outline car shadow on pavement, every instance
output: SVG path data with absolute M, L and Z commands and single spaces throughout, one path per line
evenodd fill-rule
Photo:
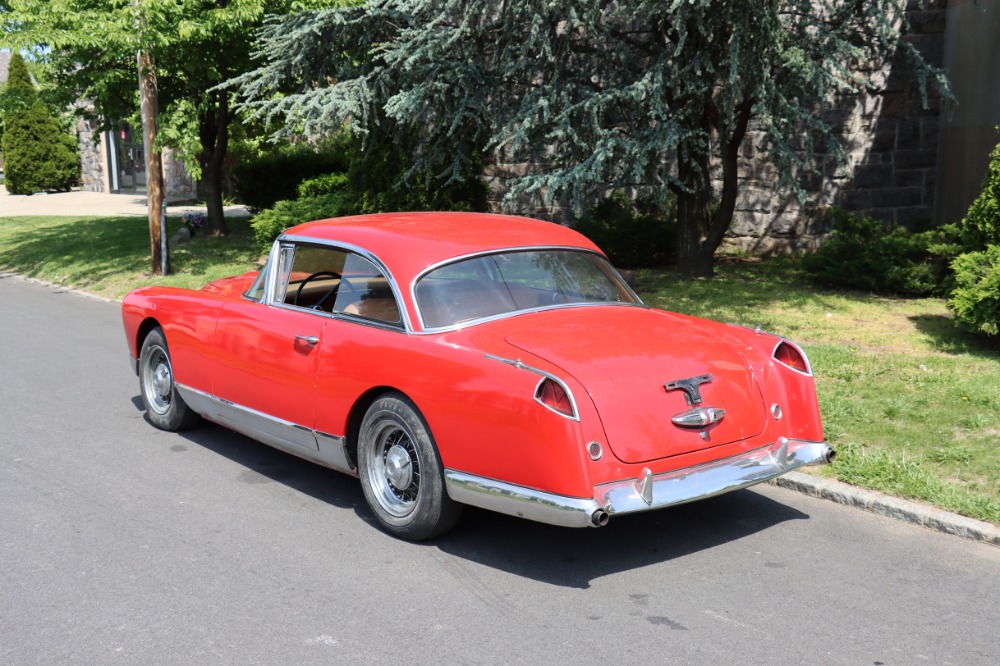
M 612 574 L 668 561 L 735 541 L 787 521 L 809 519 L 807 514 L 750 490 L 742 490 L 696 502 L 628 516 L 613 517 L 607 526 L 599 529 L 575 529 L 550 526 L 469 507 L 455 530 L 430 544 L 449 554 L 549 584 L 584 589 L 594 580 Z
M 247 469 L 237 477 L 243 483 L 256 484 L 272 481 L 280 483 L 304 494 L 337 507 L 367 512 L 362 492 L 357 479 L 284 452 L 216 424 L 203 423 L 190 430 L 183 431 L 177 434 L 193 444 L 222 456 Z
M 467 506 L 459 523 L 452 532 L 431 541 L 411 544 L 400 542 L 405 547 L 433 547 L 449 555 L 553 585 L 585 589 L 594 580 L 615 573 L 661 563 L 738 540 L 788 521 L 808 519 L 809 515 L 748 489 L 652 512 L 612 518 L 608 526 L 598 529 L 576 529 L 551 526 Z M 247 483 L 278 482 L 318 500 L 340 508 L 353 509 L 359 518 L 376 530 L 377 523 L 365 502 L 357 479 L 306 461 L 214 424 L 206 424 L 178 434 L 192 443 L 214 452 L 247 469 L 237 477 Z M 141 398 L 135 397 L 132 402 L 141 410 Z

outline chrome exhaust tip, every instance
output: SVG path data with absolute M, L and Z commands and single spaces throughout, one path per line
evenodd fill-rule
M 608 513 L 602 509 L 597 509 L 591 516 L 591 522 L 594 527 L 602 527 L 607 525 L 610 517 Z
M 824 459 L 827 464 L 831 463 L 835 460 L 836 456 L 836 451 L 828 447 L 824 455 Z

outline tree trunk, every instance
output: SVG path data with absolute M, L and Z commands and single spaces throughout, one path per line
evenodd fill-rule
M 675 190 L 677 195 L 678 241 L 678 272 L 682 277 L 693 278 L 711 278 L 714 273 L 714 254 L 716 247 L 706 243 L 712 220 L 711 209 L 712 188 L 708 175 L 709 158 L 707 148 L 704 144 L 692 147 L 687 153 L 689 158 L 678 160 L 678 175 L 683 187 Z
M 147 195 L 151 251 L 151 271 L 157 275 L 170 273 L 169 252 L 163 252 L 162 234 L 166 233 L 166 220 L 162 218 L 164 194 L 161 154 L 155 146 L 157 131 L 158 94 L 156 77 L 152 55 L 147 51 L 143 50 L 138 52 L 137 59 L 139 73 L 140 97 L 147 186 Z
M 215 234 L 224 235 L 228 233 L 228 228 L 225 220 L 223 206 L 223 170 L 225 157 L 228 150 L 228 126 L 229 122 L 228 103 L 228 95 L 224 92 L 213 92 L 215 104 L 210 104 L 207 110 L 203 112 L 200 120 L 199 131 L 202 148 L 200 159 L 202 170 L 202 186 L 207 206 L 206 232 Z
M 711 278 L 714 273 L 714 256 L 732 223 L 738 190 L 738 161 L 739 151 L 752 116 L 753 98 L 744 99 L 736 109 L 735 123 L 728 135 L 721 131 L 714 102 L 709 98 L 706 102 L 705 127 L 708 133 L 717 137 L 722 171 L 722 184 L 721 197 L 714 212 L 712 208 L 713 189 L 709 173 L 710 150 L 708 142 L 694 142 L 679 153 L 688 157 L 678 161 L 678 176 L 684 187 L 675 189 L 678 199 L 677 209 L 678 223 L 678 271 L 682 276 L 692 278 L 700 277 Z

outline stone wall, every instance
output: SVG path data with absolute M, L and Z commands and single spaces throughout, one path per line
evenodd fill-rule
M 929 223 L 934 219 L 936 174 L 938 162 L 938 132 L 942 101 L 931 94 L 928 109 L 923 109 L 916 87 L 908 82 L 901 62 L 890 63 L 876 78 L 880 89 L 876 94 L 845 96 L 827 116 L 843 141 L 847 159 L 840 165 L 832 156 L 821 157 L 820 173 L 804 176 L 799 180 L 810 196 L 803 202 L 787 188 L 777 188 L 778 171 L 761 148 L 761 133 L 751 130 L 741 150 L 740 189 L 733 223 L 724 245 L 760 254 L 779 254 L 815 248 L 830 231 L 824 211 L 834 206 L 897 223 L 914 225 Z M 911 28 L 905 39 L 916 47 L 928 62 L 939 67 L 943 61 L 947 0 L 928 0 L 922 8 L 911 0 L 907 13 Z M 566 206 L 544 204 L 544 192 L 523 197 L 507 209 L 560 222 L 571 222 L 572 215 Z M 506 189 L 504 180 L 527 173 L 531 164 L 488 166 L 485 176 L 491 188 L 493 209 L 498 209 Z M 717 189 L 721 190 L 721 170 L 716 171 Z
M 938 132 L 943 101 L 929 90 L 928 108 L 924 109 L 917 87 L 907 80 L 902 63 L 897 59 L 878 75 L 880 90 L 875 94 L 843 97 L 828 117 L 842 139 L 847 159 L 840 165 L 830 156 L 826 158 L 820 174 L 807 176 L 800 181 L 811 196 L 803 203 L 792 193 L 776 187 L 777 171 L 757 148 L 761 135 L 752 133 L 744 144 L 740 169 L 741 189 L 732 226 L 724 244 L 759 254 L 785 253 L 815 248 L 830 231 L 824 212 L 831 206 L 909 226 L 930 224 L 934 220 L 935 188 L 938 160 Z M 911 28 L 905 39 L 916 47 L 929 63 L 942 66 L 947 0 L 934 0 L 920 9 L 912 1 L 907 13 Z
M 103 133 L 97 131 L 97 122 L 78 117 L 76 129 L 79 146 L 81 169 L 80 185 L 82 190 L 96 192 L 107 192 L 105 167 L 106 153 Z

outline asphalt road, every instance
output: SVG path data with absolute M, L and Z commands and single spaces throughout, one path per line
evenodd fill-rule
M 182 436 L 157 431 L 144 420 L 115 305 L 0 275 L 0 664 L 744 664 L 997 664 L 1000 648 L 1000 550 L 767 485 L 653 514 L 618 519 L 602 530 L 567 530 L 469 509 L 455 533 L 421 546 L 396 540 L 376 529 L 356 482 L 209 424 Z

